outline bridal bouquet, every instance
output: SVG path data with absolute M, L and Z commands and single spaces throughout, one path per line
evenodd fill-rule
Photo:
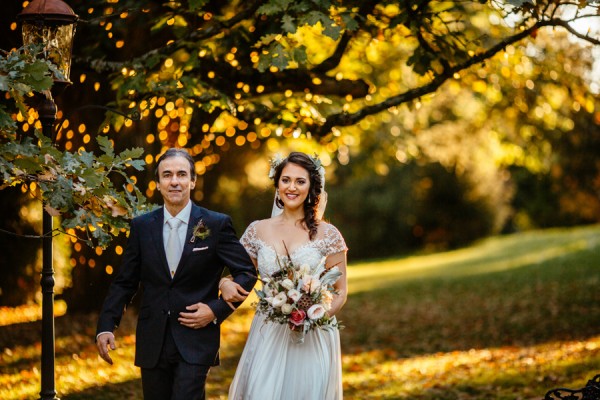
M 339 328 L 335 319 L 329 317 L 326 312 L 330 309 L 333 296 L 336 292 L 333 285 L 342 274 L 336 266 L 329 269 L 325 269 L 325 256 L 316 267 L 312 268 L 308 264 L 295 265 L 289 257 L 282 259 L 278 257 L 278 263 L 281 269 L 271 276 L 262 278 L 263 286 L 261 290 L 255 289 L 259 299 L 257 309 L 265 315 L 267 320 L 283 324 L 287 324 L 292 332 L 292 341 L 302 342 L 305 333 L 313 329 L 330 329 Z

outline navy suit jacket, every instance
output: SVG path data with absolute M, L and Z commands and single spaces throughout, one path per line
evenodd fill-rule
M 130 234 L 119 272 L 110 287 L 98 320 L 97 333 L 108 331 L 113 332 L 118 326 L 125 310 L 140 287 L 143 289 L 137 325 L 135 366 L 152 369 L 158 361 L 168 320 L 174 340 L 183 359 L 188 363 L 212 366 L 219 364 L 220 323 L 234 311 L 218 295 L 218 283 L 226 266 L 235 280 L 248 291 L 252 289 L 257 279 L 256 270 L 250 258 L 236 236 L 230 217 L 192 204 L 192 209 L 182 256 L 172 280 L 165 255 L 163 234 L 164 208 L 159 208 L 133 219 L 130 228 Z M 191 329 L 180 324 L 177 320 L 180 312 L 186 311 L 186 307 L 199 302 L 207 304 L 215 314 L 218 322 L 199 329 Z M 201 218 L 210 232 L 207 238 L 191 241 L 193 230 Z

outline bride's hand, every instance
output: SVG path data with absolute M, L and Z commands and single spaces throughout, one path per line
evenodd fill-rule
M 219 286 L 223 300 L 230 302 L 239 302 L 244 300 L 248 297 L 249 292 L 245 290 L 242 286 L 232 280 L 227 278 L 223 278 Z

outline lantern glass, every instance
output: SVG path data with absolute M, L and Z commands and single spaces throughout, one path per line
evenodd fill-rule
M 24 45 L 37 44 L 44 44 L 43 55 L 45 59 L 50 61 L 56 65 L 64 77 L 53 77 L 57 80 L 62 80 L 69 81 L 72 52 L 72 47 L 75 31 L 75 24 L 59 25 L 46 25 L 27 22 L 24 22 L 22 27 L 23 41 Z

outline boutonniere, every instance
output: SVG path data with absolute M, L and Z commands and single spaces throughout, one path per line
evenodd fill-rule
M 210 230 L 205 224 L 203 220 L 204 219 L 200 219 L 196 225 L 195 225 L 192 236 L 190 240 L 190 243 L 194 243 L 197 237 L 201 240 L 203 240 L 207 238 L 210 234 Z

